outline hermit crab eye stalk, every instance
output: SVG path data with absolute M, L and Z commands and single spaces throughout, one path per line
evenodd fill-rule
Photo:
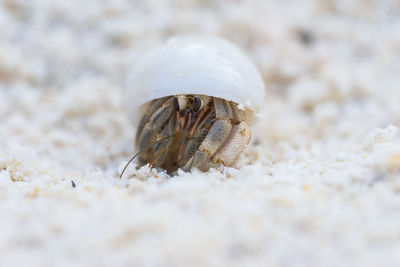
M 201 109 L 202 105 L 202 101 L 199 97 L 195 96 L 193 99 L 192 109 L 194 112 L 198 112 Z
M 141 151 L 137 156 L 138 167 L 148 164 L 173 175 L 179 168 L 188 171 L 193 167 L 206 171 L 211 168 L 221 165 L 232 166 L 251 140 L 250 124 L 254 121 L 254 115 L 260 111 L 264 104 L 264 86 L 260 73 L 238 47 L 223 39 L 212 37 L 206 37 L 186 36 L 173 38 L 138 64 L 127 80 L 124 92 L 125 107 L 133 123 L 137 125 L 136 142 L 136 150 Z M 132 101 L 136 101 L 137 105 L 131 105 Z
M 172 100 L 174 108 L 175 111 L 179 111 L 180 107 L 179 109 L 179 104 L 178 99 L 175 95 L 173 98 L 173 102 Z

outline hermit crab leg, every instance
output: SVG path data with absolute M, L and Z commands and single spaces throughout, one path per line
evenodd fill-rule
M 185 119 L 185 122 L 183 136 L 179 149 L 177 160 L 177 165 L 179 166 L 182 159 L 182 155 L 184 147 L 184 145 L 186 141 L 187 137 L 187 133 L 188 129 L 189 128 L 192 121 L 192 113 L 190 112 L 189 111 L 185 117 L 187 117 L 187 119 Z
M 194 130 L 191 138 L 191 142 L 189 142 L 187 146 L 187 151 L 184 153 L 187 155 L 188 159 L 181 169 L 188 171 L 190 170 L 192 166 L 197 167 L 202 170 L 206 170 L 208 168 L 204 166 L 206 166 L 209 161 L 205 153 L 200 150 L 199 151 L 199 147 L 209 133 L 212 126 L 216 120 L 214 111 L 209 107 L 205 107 L 205 111 L 202 120 L 198 124 Z
M 164 146 L 157 154 L 150 164 L 150 169 L 154 164 L 159 158 L 166 149 L 167 146 Z
M 158 161 L 156 160 L 160 160 L 160 157 L 164 158 L 169 149 L 175 135 L 178 131 L 182 123 L 179 113 L 176 113 L 175 120 L 170 120 L 169 124 L 165 127 L 169 127 L 167 137 L 169 137 L 168 140 L 160 150 L 160 151 L 155 150 L 154 153 L 157 153 L 155 157 L 151 162 L 150 167 L 151 167 Z M 165 160 L 161 159 L 161 163 Z
M 251 137 L 251 133 L 250 129 L 245 121 L 240 121 L 242 116 L 243 116 L 242 111 L 238 110 L 237 105 L 232 105 L 227 101 L 222 99 L 214 98 L 214 102 L 216 113 L 216 118 L 224 119 L 230 123 L 231 123 L 231 128 L 228 136 L 224 137 L 223 142 L 218 148 L 213 155 L 212 161 L 216 163 L 221 163 L 227 166 L 231 166 L 250 141 Z
M 192 138 L 193 135 L 202 118 L 206 112 L 208 108 L 209 107 L 206 107 L 204 108 L 200 111 L 196 120 L 193 126 L 191 132 L 190 130 L 189 138 Z
M 152 102 L 152 105 L 148 105 L 147 111 L 146 112 L 141 119 L 138 126 L 136 136 L 136 142 L 138 142 L 139 137 L 140 137 L 143 130 L 146 125 L 149 121 L 154 112 L 164 103 L 169 99 L 166 96 L 165 98 L 161 98 L 157 99 Z
M 155 111 L 148 115 L 144 115 L 144 117 L 150 116 L 149 118 L 142 128 L 140 132 L 138 130 L 138 136 L 136 137 L 138 150 L 140 151 L 144 149 L 151 142 L 154 137 L 154 133 L 158 133 L 160 130 L 170 118 L 174 114 L 174 110 L 172 104 L 172 99 L 168 99 L 156 109 L 151 109 Z M 156 106 L 159 102 L 155 102 Z
M 221 99 L 214 98 L 214 107 L 216 116 L 216 120 L 211 127 L 208 133 L 195 153 L 190 160 L 190 165 L 188 162 L 184 168 L 185 169 L 190 168 L 193 166 L 203 169 L 207 169 L 215 164 L 217 165 L 222 163 L 227 166 L 231 166 L 240 154 L 248 144 L 251 138 L 251 132 L 246 122 L 241 121 L 244 117 L 243 111 L 237 109 L 237 105 Z
M 251 139 L 251 132 L 246 122 L 243 121 L 237 125 L 233 125 L 232 129 L 222 145 L 214 155 L 212 159 L 214 162 L 223 164 L 226 166 L 231 166 L 240 154 L 247 146 Z

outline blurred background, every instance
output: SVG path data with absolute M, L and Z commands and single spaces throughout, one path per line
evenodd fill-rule
M 55 87 L 62 89 L 74 81 L 91 77 L 100 77 L 117 83 L 140 55 L 163 42 L 171 36 L 184 33 L 201 33 L 212 34 L 224 37 L 236 43 L 246 50 L 262 71 L 271 88 L 279 87 L 281 83 L 287 83 L 301 71 L 309 73 L 318 70 L 328 72 L 326 64 L 346 65 L 357 64 L 364 66 L 370 60 L 379 60 L 382 65 L 390 65 L 390 61 L 399 60 L 390 56 L 398 51 L 398 28 L 399 2 L 395 0 L 368 0 L 316 1 L 312 0 L 292 1 L 247 1 L 243 0 L 227 1 L 210 1 L 206 0 L 192 1 L 123 0 L 109 1 L 56 1 L 36 0 L 32 1 L 1 0 L 2 82 L 13 82 L 18 78 L 31 84 L 42 88 Z

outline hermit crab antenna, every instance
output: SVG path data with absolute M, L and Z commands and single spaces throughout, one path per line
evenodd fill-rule
M 143 149 L 145 150 L 140 151 L 133 156 L 128 162 L 125 166 L 119 177 L 121 179 L 126 169 L 135 158 L 141 153 L 147 149 Z
M 128 162 L 125 166 L 120 175 L 120 177 L 121 179 L 123 175 L 127 168 L 134 159 L 140 154 L 145 151 L 149 148 L 166 139 L 170 137 L 171 136 L 167 136 L 165 137 L 164 137 L 151 143 L 142 150 L 135 154 Z

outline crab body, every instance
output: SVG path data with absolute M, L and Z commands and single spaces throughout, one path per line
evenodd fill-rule
M 260 75 L 256 68 L 238 48 L 226 40 L 212 37 L 190 37 L 172 38 L 167 44 L 145 58 L 132 73 L 127 83 L 124 97 L 125 105 L 133 123 L 137 125 L 136 147 L 139 152 L 138 157 L 138 167 L 147 164 L 166 171 L 171 174 L 180 169 L 187 171 L 194 167 L 204 171 L 219 165 L 232 166 L 235 161 L 251 140 L 251 132 L 249 126 L 254 120 L 255 115 L 262 107 L 264 99 L 264 85 Z
M 245 115 L 243 110 L 238 109 L 236 103 L 222 99 L 201 95 L 180 95 L 161 98 L 150 102 L 139 124 L 136 137 L 136 147 L 143 152 L 138 156 L 139 165 L 144 165 L 148 163 L 169 173 L 173 173 L 179 168 L 187 171 L 194 167 L 204 171 L 221 164 L 228 166 L 232 165 L 235 160 L 251 140 L 251 132 L 245 120 Z

